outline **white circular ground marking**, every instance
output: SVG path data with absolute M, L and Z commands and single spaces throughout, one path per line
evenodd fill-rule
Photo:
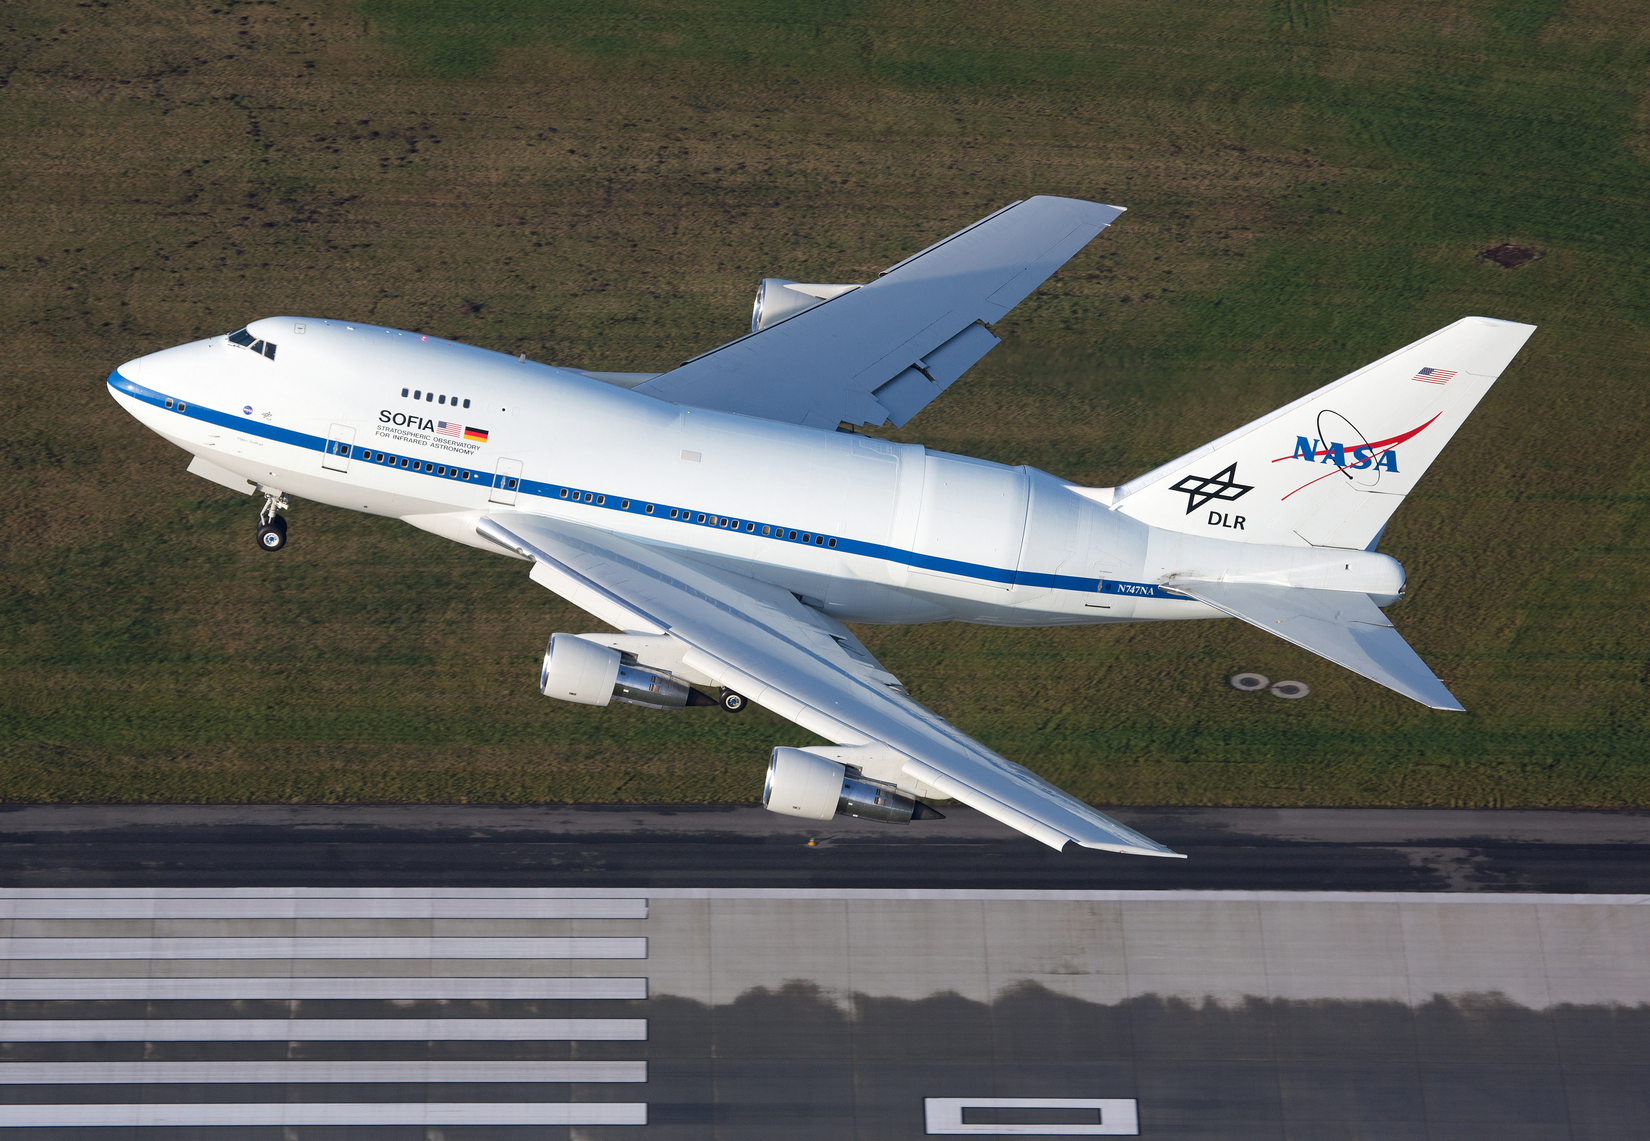
M 1266 688 L 1270 683 L 1268 678 L 1257 673 L 1239 673 L 1229 678 L 1229 682 L 1234 688 L 1247 692 L 1257 692 Z
M 1272 685 L 1270 691 L 1276 697 L 1287 699 L 1298 699 L 1309 695 L 1311 690 L 1305 683 L 1291 680 L 1285 680 Z

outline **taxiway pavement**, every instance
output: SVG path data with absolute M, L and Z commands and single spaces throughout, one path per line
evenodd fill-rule
M 948 807 L 948 819 L 893 826 L 842 818 L 823 824 L 783 817 L 752 806 L 174 806 L 0 805 L 0 884 L 15 886 L 166 885 L 416 885 L 643 887 L 856 887 L 1197 890 L 1650 893 L 1650 812 L 1400 810 L 1396 809 L 1110 809 L 1120 820 L 1188 855 L 1186 861 L 1128 857 L 1072 847 L 1058 854 L 963 806 Z

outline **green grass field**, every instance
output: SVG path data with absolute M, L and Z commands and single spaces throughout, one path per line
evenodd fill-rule
M 1650 268 L 1650 14 L 1625 2 L 1325 3 L 1255 0 L 931 3 L 390 0 L 76 6 L 21 0 L 2 19 L 5 227 L 0 259 L 7 421 L 0 534 L 0 798 L 16 801 L 753 801 L 770 746 L 809 739 L 779 718 L 564 706 L 536 693 L 537 656 L 548 633 L 596 625 L 528 581 L 522 567 L 383 520 L 295 503 L 291 546 L 273 558 L 252 546 L 253 502 L 185 474 L 186 456 L 124 416 L 103 391 L 108 370 L 131 357 L 277 313 L 355 317 L 582 367 L 660 370 L 741 333 L 759 277 L 856 281 L 1009 201 L 1038 192 L 1104 199 L 1131 211 L 999 327 L 1007 342 L 896 437 L 1110 486 L 1472 312 L 1542 327 L 1394 521 L 1382 545 L 1410 570 L 1410 598 L 1389 613 L 1471 712 L 1436 714 L 1234 621 L 1020 632 L 949 625 L 858 631 L 917 697 L 997 749 L 1094 802 L 1162 804 L 1650 805 L 1647 339 Z M 1308 681 L 1315 694 L 1299 703 L 1233 692 L 1223 680 L 1238 668 Z M 1478 256 L 1508 242 L 1540 254 L 1512 270 Z

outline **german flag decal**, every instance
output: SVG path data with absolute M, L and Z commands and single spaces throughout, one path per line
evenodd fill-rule
M 485 443 L 489 434 L 487 430 L 471 426 L 465 426 L 463 439 L 470 441 Z

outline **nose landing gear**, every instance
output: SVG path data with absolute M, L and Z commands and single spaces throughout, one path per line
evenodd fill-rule
M 263 550 L 273 552 L 284 548 L 287 540 L 287 525 L 284 517 L 276 512 L 291 508 L 283 492 L 261 489 L 265 501 L 260 513 L 256 537 L 257 545 Z

